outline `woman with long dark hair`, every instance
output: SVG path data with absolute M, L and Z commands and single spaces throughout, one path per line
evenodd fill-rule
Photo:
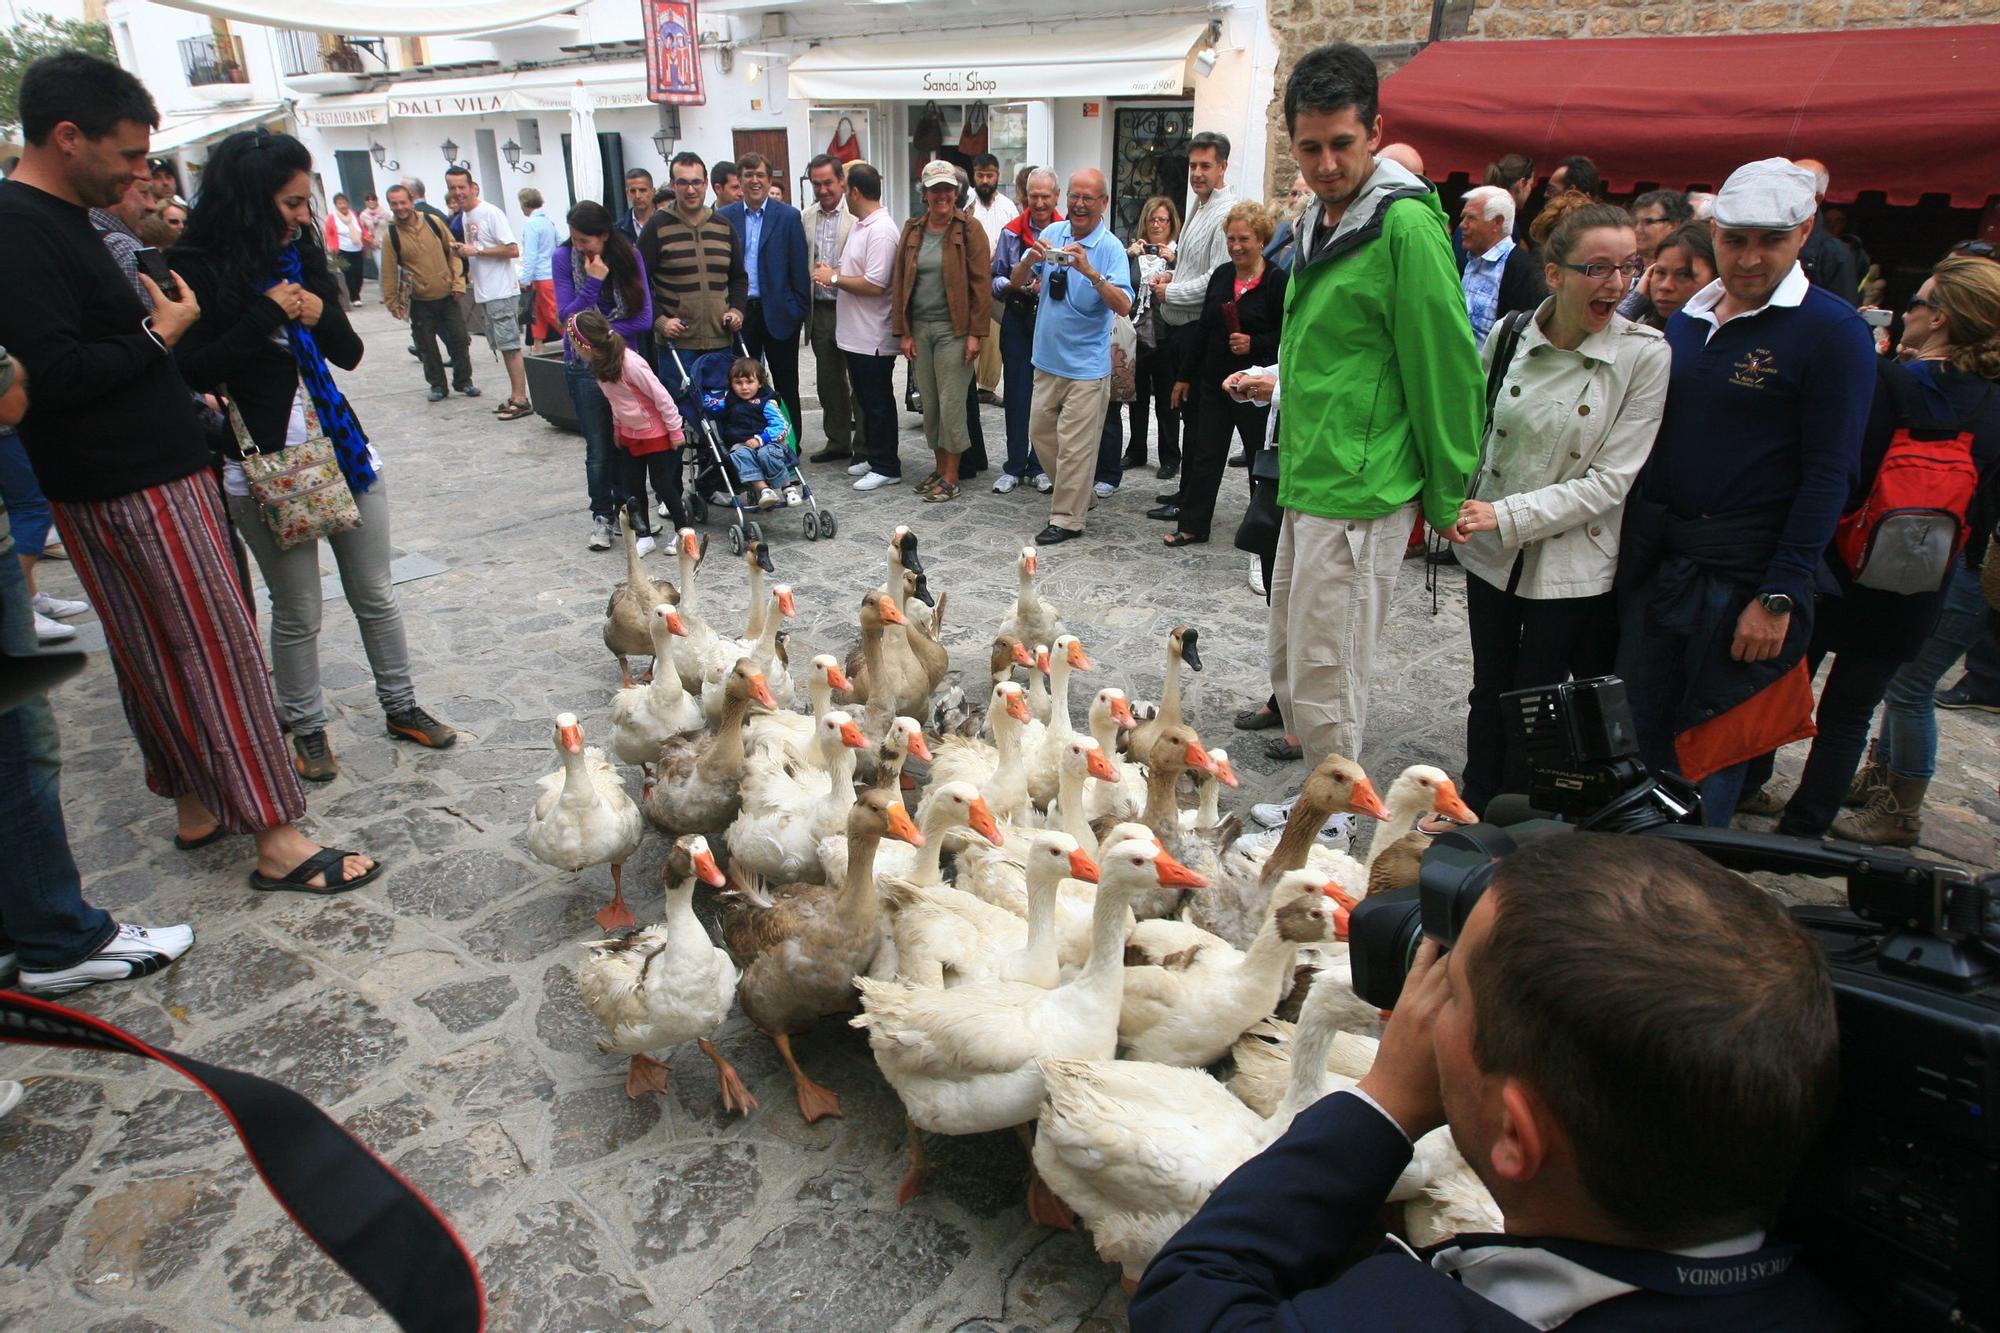
M 391 737 L 441 749 L 454 743 L 456 733 L 417 705 L 401 608 L 393 583 L 390 511 L 381 460 L 332 376 L 329 362 L 349 371 L 360 363 L 364 347 L 349 322 L 311 211 L 311 155 L 294 137 L 257 130 L 231 135 L 208 158 L 200 193 L 172 262 L 203 308 L 203 318 L 175 349 L 182 375 L 198 390 L 227 395 L 233 435 L 223 475 L 227 503 L 272 596 L 271 655 L 280 714 L 291 732 L 297 770 L 307 781 L 331 781 L 339 769 L 328 740 L 318 650 L 322 603 L 318 540 L 282 547 L 268 525 L 239 462 L 244 442 L 269 455 L 323 434 L 330 440 L 361 519 L 361 526 L 329 537 L 346 599 L 356 618 Z
M 566 332 L 564 344 L 565 378 L 586 442 L 586 476 L 592 520 L 589 548 L 604 551 L 612 546 L 614 515 L 627 500 L 634 529 L 644 538 L 650 534 L 643 480 L 635 495 L 626 496 L 616 464 L 617 452 L 612 409 L 592 371 L 589 353 L 566 334 L 576 316 L 592 309 L 605 316 L 612 330 L 634 348 L 645 348 L 652 323 L 651 294 L 636 250 L 601 203 L 585 199 L 567 213 L 568 242 L 557 247 L 551 260 L 558 318 Z

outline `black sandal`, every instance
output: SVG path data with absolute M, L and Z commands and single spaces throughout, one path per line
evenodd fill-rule
M 1170 548 L 1179 548 L 1209 542 L 1207 537 L 1195 537 L 1189 534 L 1177 531 L 1163 540 L 1163 546 Z
M 191 852 L 210 845 L 229 835 L 228 831 L 218 823 L 215 828 L 197 838 L 187 839 L 176 833 L 173 838 L 173 843 L 176 848 L 185 852 Z
M 385 866 L 379 859 L 369 870 L 352 879 L 341 877 L 341 864 L 347 856 L 364 854 L 332 848 L 323 848 L 280 879 L 268 877 L 253 869 L 249 877 L 252 888 L 263 892 L 294 891 L 317 895 L 330 895 L 343 893 L 362 886 L 377 878 Z M 316 887 L 309 882 L 314 875 L 324 875 L 327 883 Z

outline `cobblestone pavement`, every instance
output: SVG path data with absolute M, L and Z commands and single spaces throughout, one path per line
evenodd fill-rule
M 345 383 L 384 455 L 400 547 L 448 567 L 401 587 L 422 702 L 465 733 L 456 749 L 434 754 L 386 740 L 351 615 L 329 600 L 321 649 L 342 776 L 311 794 L 310 826 L 322 840 L 382 856 L 391 868 L 377 884 L 329 901 L 252 894 L 245 840 L 179 854 L 169 805 L 148 795 L 104 657 L 59 693 L 69 830 L 91 899 L 132 921 L 197 923 L 198 948 L 164 976 L 78 996 L 78 1004 L 157 1044 L 283 1080 L 315 1099 L 428 1193 L 480 1257 L 498 1329 L 1108 1330 L 1124 1327 L 1125 1297 L 1083 1237 L 1034 1227 L 1021 1204 L 1026 1159 L 1012 1134 L 935 1142 L 933 1192 L 898 1211 L 902 1120 L 859 1035 L 832 1019 L 799 1044 L 807 1070 L 842 1094 L 846 1118 L 804 1125 L 776 1054 L 737 1016 L 720 1042 L 762 1104 L 742 1122 L 723 1116 L 710 1063 L 680 1050 L 668 1097 L 627 1100 L 621 1060 L 598 1053 L 575 970 L 609 874 L 555 875 L 527 854 L 522 833 L 536 778 L 552 770 L 551 715 L 572 708 L 600 744 L 617 673 L 597 634 L 607 588 L 623 574 L 621 554 L 588 552 L 580 440 L 538 421 L 492 422 L 505 375 L 477 349 L 484 399 L 428 406 L 401 331 L 373 308 L 358 317 L 373 354 Z M 109 1330 L 385 1327 L 364 1296 L 294 1231 L 250 1171 L 216 1110 L 176 1076 L 129 1060 L 11 1048 L 5 1073 L 28 1082 L 26 1100 L 0 1127 L 0 1325 Z M 1149 468 L 1092 513 L 1089 538 L 1045 553 L 1042 587 L 1111 681 L 1154 697 L 1170 626 L 1199 625 L 1205 664 L 1187 711 L 1212 742 L 1227 743 L 1245 781 L 1237 805 L 1280 794 L 1298 776 L 1228 730 L 1230 714 L 1263 696 L 1262 603 L 1244 586 L 1248 558 L 1223 544 L 1169 553 L 1143 512 L 1157 487 Z M 962 663 L 979 659 L 1012 594 L 1014 554 L 1046 519 L 1046 500 L 1031 490 L 996 497 L 979 481 L 954 505 L 922 505 L 907 486 L 857 497 L 833 466 L 811 469 L 841 527 L 837 540 L 807 545 L 783 517 L 769 523 L 778 575 L 796 585 L 801 610 L 792 659 L 849 646 L 857 591 L 880 578 L 885 539 L 899 521 L 916 527 L 935 587 L 950 593 L 946 639 Z M 1435 615 L 1417 564 L 1407 568 L 1371 708 L 1367 763 L 1380 784 L 1417 760 L 1456 765 L 1468 661 L 1457 570 L 1445 572 Z M 1992 717 L 1947 713 L 1930 850 L 1991 865 L 2000 764 Z M 718 624 L 735 622 L 746 598 L 739 568 L 719 545 L 702 588 Z M 650 836 L 630 876 L 641 921 L 655 919 L 663 840 Z M 1231 471 L 1217 533 L 1233 531 L 1243 474 Z M 906 472 L 921 477 L 922 440 L 904 415 Z M 76 595 L 66 566 L 43 565 L 50 591 Z M 989 447 L 1000 454 L 1000 413 L 985 410 Z

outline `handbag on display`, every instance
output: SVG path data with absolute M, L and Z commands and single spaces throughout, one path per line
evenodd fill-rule
M 827 148 L 828 155 L 845 165 L 861 159 L 862 152 L 854 125 L 850 117 L 843 115 L 838 122 Z
M 974 103 L 967 108 L 964 124 L 958 143 L 959 151 L 969 158 L 974 158 L 988 151 L 989 141 L 988 110 L 984 103 Z
M 300 386 L 307 433 L 306 440 L 266 452 L 257 448 L 232 397 L 229 415 L 250 492 L 281 549 L 285 549 L 362 526 L 355 500 L 342 472 L 333 442 L 323 431 L 310 396 Z
M 913 162 L 918 163 L 917 171 L 921 169 L 921 163 L 943 145 L 944 123 L 942 110 L 934 99 L 926 102 L 912 132 L 911 144 Z

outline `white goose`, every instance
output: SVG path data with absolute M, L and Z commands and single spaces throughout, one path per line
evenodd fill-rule
M 1365 864 L 1370 892 L 1413 885 L 1430 838 L 1416 827 L 1423 818 L 1436 813 L 1459 823 L 1475 823 L 1478 817 L 1464 804 L 1450 778 L 1440 769 L 1422 764 L 1406 767 L 1384 795 L 1387 812 L 1383 825 L 1375 830 Z
M 834 709 L 821 720 L 816 745 L 820 761 L 817 767 L 797 763 L 753 765 L 740 783 L 741 809 L 723 838 L 733 862 L 774 883 L 819 883 L 824 875 L 817 847 L 820 840 L 844 829 L 856 796 L 853 778 L 856 751 L 867 747 L 867 740 L 848 714 Z
M 667 740 L 702 730 L 705 724 L 699 703 L 684 690 L 675 663 L 673 639 L 686 634 L 686 625 L 672 605 L 659 604 L 649 617 L 654 667 L 650 683 L 619 690 L 612 700 L 612 750 L 622 762 L 640 765 L 649 782 L 652 763 Z
M 664 922 L 618 939 L 593 942 L 577 976 L 584 1004 L 606 1031 L 600 1050 L 630 1056 L 626 1085 L 628 1097 L 667 1092 L 668 1066 L 645 1052 L 671 1048 L 693 1038 L 717 1068 L 722 1102 L 728 1111 L 747 1115 L 757 1105 L 736 1071 L 710 1040 L 733 1009 L 739 972 L 726 953 L 715 946 L 692 908 L 696 879 L 715 888 L 725 883 L 704 837 L 689 834 L 676 841 L 662 870 L 667 888 Z
M 1090 671 L 1095 667 L 1076 636 L 1064 634 L 1049 649 L 1050 711 L 1046 725 L 1035 723 L 1028 728 L 1025 743 L 1029 796 L 1038 808 L 1046 809 L 1056 798 L 1064 746 L 1076 734 L 1071 717 L 1068 689 L 1072 671 Z
M 1276 1113 L 1266 1119 L 1242 1104 L 1214 1078 L 1199 1069 L 1103 1058 L 1045 1060 L 1042 1066 L 1048 1101 L 1040 1116 L 1033 1160 L 1049 1187 L 1086 1222 L 1101 1257 L 1122 1267 L 1129 1290 L 1161 1247 L 1196 1211 L 1225 1177 L 1280 1136 L 1298 1113 L 1320 1098 L 1325 1082 L 1323 1051 L 1336 1035 L 1316 992 L 1307 1000 L 1299 1028 L 1301 1052 L 1304 1058 Z
M 704 667 L 719 636 L 699 610 L 696 586 L 698 568 L 705 554 L 706 543 L 693 528 L 681 528 L 676 533 L 677 559 L 679 568 L 681 596 L 677 609 L 687 629 L 685 641 L 676 647 L 676 666 L 686 692 L 699 698 Z
M 958 782 L 932 783 L 917 811 L 916 824 L 924 839 L 923 844 L 883 844 L 878 850 L 875 863 L 878 880 L 894 877 L 923 888 L 944 883 L 941 866 L 944 834 L 970 829 L 983 839 L 999 840 L 1000 830 L 992 820 L 991 811 L 972 784 Z M 829 883 L 844 880 L 850 848 L 845 834 L 836 834 L 821 839 L 816 849 Z M 895 974 L 892 958 L 884 970 L 869 973 L 892 978 Z M 876 788 L 878 792 L 894 800 L 900 794 L 893 789 Z
M 1195 808 L 1183 810 L 1180 815 L 1182 827 L 1197 833 L 1221 827 L 1223 818 L 1219 805 L 1221 787 L 1237 788 L 1240 784 L 1225 749 L 1217 747 L 1209 751 L 1214 764 L 1213 770 L 1202 775 L 1197 784 L 1197 804 Z
M 637 849 L 645 827 L 639 809 L 626 792 L 621 775 L 597 748 L 584 749 L 582 727 L 573 713 L 557 714 L 553 740 L 563 767 L 539 780 L 540 791 L 526 830 L 529 851 L 545 864 L 572 873 L 590 866 L 609 864 L 614 888 L 614 900 L 594 916 L 605 930 L 628 929 L 637 923 L 622 895 L 622 865 Z
M 1051 989 L 1060 982 L 1055 919 L 1058 895 L 1065 879 L 1096 883 L 1097 865 L 1066 834 L 1046 829 L 1034 837 L 1026 858 L 1028 913 L 1026 920 L 961 890 L 943 886 L 925 888 L 892 879 L 882 885 L 895 947 L 897 979 L 921 986 L 944 986 L 991 980 L 1014 981 Z
M 818 725 L 833 708 L 833 690 L 848 688 L 846 675 L 837 658 L 827 653 L 812 658 L 806 677 L 810 711 L 807 715 L 787 710 L 755 715 L 749 719 L 746 744 L 757 762 L 781 762 L 788 759 L 815 765 L 821 763 L 817 743 Z
M 1117 758 L 1119 733 L 1136 727 L 1137 721 L 1125 692 L 1117 687 L 1105 687 L 1097 692 L 1089 713 L 1090 734 L 1119 775 L 1117 783 L 1094 784 L 1085 791 L 1085 808 L 1087 816 L 1093 823 L 1106 817 L 1121 821 L 1137 819 L 1143 810 L 1146 796 L 1145 772 L 1139 764 Z
M 999 819 L 1018 822 L 1027 814 L 1029 797 L 1024 738 L 1030 717 L 1021 687 L 1010 681 L 994 685 L 987 716 L 994 737 L 991 744 L 970 737 L 950 736 L 940 741 L 931 764 L 931 781 L 967 781 L 979 789 Z
M 796 614 L 796 604 L 790 584 L 772 585 L 769 602 L 758 637 L 750 640 L 720 639 L 710 648 L 704 669 L 730 665 L 747 656 L 763 674 L 779 709 L 790 709 L 796 688 L 789 673 L 788 658 L 779 636 L 783 620 Z M 705 674 L 701 702 L 704 715 L 710 726 L 720 726 L 724 703 L 723 688 L 708 681 Z
M 1040 600 L 1035 585 L 1039 556 L 1034 546 L 1023 546 L 1017 559 L 1019 581 L 1016 599 L 1003 620 L 999 632 L 1030 645 L 1052 644 L 1065 631 L 1060 617 Z
M 1132 895 L 1144 888 L 1172 885 L 1199 888 L 1205 882 L 1147 840 L 1131 839 L 1113 846 L 1101 861 L 1091 957 L 1076 978 L 1051 990 L 1019 982 L 993 981 L 940 990 L 860 979 L 864 1011 L 852 1023 L 867 1030 L 876 1061 L 904 1104 L 910 1124 L 911 1164 L 898 1200 L 921 1191 L 923 1166 L 919 1130 L 964 1135 L 1028 1124 L 1043 1101 L 1042 1061 L 1064 1057 L 1109 1060 L 1115 1051 L 1125 914 Z M 1044 1190 L 1031 1190 L 1031 1215 L 1043 1221 L 1057 1212 Z

